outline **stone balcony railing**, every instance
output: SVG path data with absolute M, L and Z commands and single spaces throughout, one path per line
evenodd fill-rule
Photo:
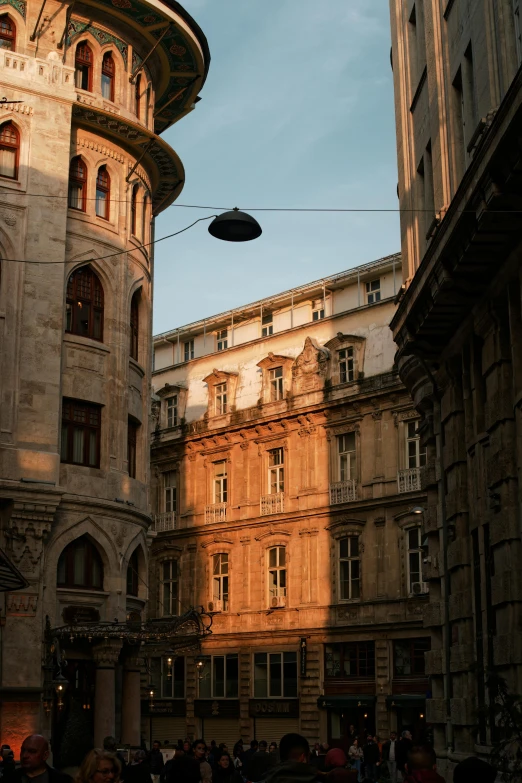
M 357 486 L 355 480 L 347 480 L 330 484 L 330 503 L 331 505 L 349 502 L 357 500 Z
M 74 69 L 63 64 L 60 59 L 42 59 L 24 55 L 8 50 L 0 50 L 0 67 L 6 77 L 13 76 L 38 83 L 57 84 L 74 90 Z
M 401 493 L 412 492 L 421 490 L 421 474 L 422 468 L 418 467 L 400 470 L 399 471 L 397 476 L 398 492 Z
M 216 503 L 205 506 L 205 524 L 209 524 L 222 522 L 226 521 L 227 515 L 227 503 Z
M 261 496 L 260 505 L 260 513 L 262 516 L 284 512 L 284 493 L 280 492 Z
M 164 512 L 157 514 L 153 515 L 152 529 L 156 532 L 163 532 L 177 529 L 176 528 L 176 516 L 175 512 Z

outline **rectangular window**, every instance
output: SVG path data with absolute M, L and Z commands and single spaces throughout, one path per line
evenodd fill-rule
M 354 642 L 342 644 L 338 644 L 326 645 L 325 654 L 325 674 L 326 678 L 340 677 L 341 678 L 367 678 L 375 676 L 375 644 L 372 640 L 367 642 Z
M 254 698 L 293 698 L 298 696 L 298 685 L 297 652 L 286 652 L 282 653 L 254 653 Z
M 194 339 L 192 339 L 184 342 L 184 361 L 186 362 L 190 360 L 194 359 Z
M 419 675 L 425 675 L 425 652 L 431 650 L 431 643 L 429 638 L 420 638 L 394 641 L 394 676 L 399 677 Z
M 215 385 L 215 415 L 222 415 L 227 413 L 227 382 Z
M 340 590 L 339 595 L 341 600 L 354 600 L 360 598 L 360 562 L 359 541 L 358 536 L 349 536 L 340 539 L 339 544 L 339 562 Z
M 421 547 L 421 532 L 420 527 L 416 527 L 407 531 L 408 553 L 408 586 L 409 594 L 412 595 L 424 592 L 424 586 L 422 582 L 421 563 L 422 552 Z
M 215 655 L 206 659 L 200 673 L 199 686 L 199 698 L 230 698 L 234 699 L 238 698 L 239 690 L 239 663 L 237 654 L 229 654 L 227 655 Z
M 163 616 L 177 616 L 179 612 L 179 584 L 178 565 L 177 560 L 165 560 L 161 565 L 161 597 L 160 614 Z
M 222 351 L 228 349 L 228 329 L 222 329 L 217 332 L 217 352 Z
M 354 351 L 352 347 L 349 347 L 338 351 L 339 377 L 339 382 L 342 383 L 350 382 L 354 380 Z
M 266 337 L 273 334 L 273 314 L 272 313 L 262 316 L 262 337 Z
M 169 512 L 176 513 L 177 509 L 177 476 L 174 471 L 170 471 L 163 474 L 164 476 L 164 511 Z
M 167 398 L 166 402 L 167 418 L 167 427 L 174 427 L 178 425 L 178 395 L 173 395 L 171 398 Z
M 227 464 L 225 460 L 213 463 L 214 471 L 213 496 L 213 503 L 226 503 L 228 494 L 227 487 Z
M 185 696 L 185 659 L 182 655 L 181 657 L 166 657 L 159 659 L 161 667 L 161 698 L 169 698 L 167 699 L 178 698 L 183 699 Z
M 128 471 L 129 476 L 136 479 L 137 461 L 137 441 L 139 425 L 131 419 L 128 419 L 128 445 L 127 449 Z
M 269 494 L 275 494 L 284 492 L 284 448 L 277 448 L 269 451 L 268 456 L 269 465 L 268 472 L 268 482 Z
M 212 598 L 214 602 L 218 601 L 222 603 L 223 612 L 228 610 L 229 596 L 229 565 L 227 553 L 220 553 L 213 556 Z
M 283 399 L 284 394 L 283 379 L 283 367 L 277 367 L 269 371 L 270 393 L 270 401 L 277 401 Z
M 422 467 L 426 465 L 426 447 L 421 445 L 420 437 L 417 431 L 418 421 L 411 421 L 407 423 L 407 463 L 408 469 Z
M 64 398 L 62 408 L 61 455 L 62 462 L 98 468 L 100 464 L 101 406 L 90 403 Z
M 272 547 L 268 553 L 268 566 L 269 594 L 270 598 L 281 597 L 286 597 L 286 552 L 285 547 Z
M 380 278 L 366 283 L 367 304 L 371 304 L 379 302 L 381 299 L 380 282 Z
M 347 433 L 337 436 L 338 456 L 338 465 L 339 481 L 347 481 L 356 479 L 356 455 L 355 432 Z

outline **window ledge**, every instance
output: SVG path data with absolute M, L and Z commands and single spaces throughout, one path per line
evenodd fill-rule
M 131 357 L 129 357 L 129 365 L 133 367 L 134 370 L 143 377 L 145 377 L 145 370 L 139 362 Z
M 74 596 L 78 595 L 79 596 L 102 597 L 106 597 L 110 596 L 110 592 L 93 588 L 81 588 L 65 587 L 61 586 L 56 588 L 58 595 L 72 594 Z
M 110 354 L 110 350 L 104 343 L 97 340 L 68 332 L 64 332 L 64 342 L 77 346 L 82 346 L 101 353 Z
M 417 104 L 423 89 L 424 85 L 427 80 L 427 65 L 425 65 L 421 74 L 418 85 L 413 96 L 412 101 L 410 107 L 410 113 L 413 113 Z

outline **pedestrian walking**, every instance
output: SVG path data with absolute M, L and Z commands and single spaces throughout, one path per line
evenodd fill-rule
M 299 734 L 287 734 L 282 737 L 279 745 L 280 763 L 270 771 L 266 779 L 266 783 L 314 783 L 317 776 L 317 770 L 310 765 L 310 749 L 308 741 Z
M 358 774 L 356 770 L 347 768 L 348 760 L 344 751 L 340 748 L 332 748 L 327 752 L 325 763 L 325 767 L 327 774 L 327 780 L 333 783 L 357 783 Z
M 164 769 L 165 783 L 200 783 L 201 779 L 201 775 L 200 764 L 193 756 L 186 753 L 182 750 L 176 750 L 174 757 L 166 764 Z
M 72 783 L 72 778 L 68 775 L 57 770 L 48 764 L 49 750 L 48 742 L 42 735 L 34 734 L 25 738 L 22 744 L 20 756 L 20 765 L 17 769 L 14 764 L 5 769 L 2 779 L 6 783 L 26 783 L 31 779 L 41 783 Z M 91 783 L 105 783 L 98 775 L 97 780 L 92 779 Z M 117 778 L 119 781 L 119 774 L 120 770 L 119 763 L 114 757 L 117 767 Z
M 119 783 L 120 779 L 121 769 L 119 759 L 111 752 L 99 749 L 92 749 L 84 758 L 75 779 L 75 783 Z
M 496 770 L 487 762 L 474 756 L 471 756 L 456 765 L 453 772 L 453 783 L 494 783 L 496 778 Z
M 142 750 L 139 750 L 134 753 L 132 763 L 126 766 L 124 779 L 125 783 L 150 783 L 151 779 L 155 780 L 155 776 L 152 775 L 146 752 Z M 160 771 L 163 772 L 163 765 Z M 159 782 L 160 775 L 157 776 Z
M 445 783 L 445 779 L 436 772 L 436 756 L 431 746 L 415 746 L 409 751 L 405 765 L 404 783 Z M 476 783 L 475 778 L 472 783 Z
M 150 752 L 148 761 L 150 774 L 153 783 L 160 783 L 160 778 L 164 765 L 164 761 L 160 742 L 156 740 L 153 743 L 152 749 Z
M 404 730 L 401 735 L 401 737 L 396 746 L 397 764 L 397 768 L 400 773 L 402 779 L 405 773 L 405 765 L 407 761 L 407 757 L 409 752 L 413 746 L 412 735 L 408 730 Z
M 228 753 L 224 752 L 219 758 L 214 768 L 212 777 L 213 783 L 242 783 L 243 779 L 239 771 L 234 766 L 231 758 Z
M 360 747 L 358 738 L 354 737 L 352 744 L 349 749 L 349 754 L 348 752 L 349 759 L 357 773 L 357 777 L 358 781 L 362 780 L 361 770 L 361 766 L 363 758 L 363 749 Z
M 387 764 L 391 782 L 396 783 L 397 779 L 397 736 L 396 732 L 390 732 L 390 739 L 383 744 L 382 753 L 382 761 Z
M 212 779 L 212 769 L 206 758 L 206 745 L 203 739 L 199 739 L 194 742 L 193 745 L 194 758 L 199 762 L 200 767 L 201 783 L 211 783 Z
M 373 781 L 377 781 L 378 777 L 378 768 L 380 764 L 380 753 L 379 748 L 372 735 L 368 734 L 366 742 L 363 748 L 363 757 L 365 768 L 365 776 Z

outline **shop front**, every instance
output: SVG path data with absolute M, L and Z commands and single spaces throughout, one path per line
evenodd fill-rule
M 259 741 L 264 740 L 270 743 L 275 741 L 279 745 L 282 736 L 288 733 L 299 733 L 300 726 L 299 717 L 299 698 L 293 699 L 249 699 L 249 714 L 253 721 L 253 737 Z
M 240 721 L 240 704 L 239 699 L 196 699 L 194 703 L 194 715 L 198 722 L 198 733 L 209 745 L 212 739 L 218 744 L 225 742 L 231 754 L 235 743 L 241 738 Z
M 406 729 L 411 732 L 414 742 L 421 744 L 429 740 L 429 733 L 425 718 L 426 712 L 426 700 L 424 695 L 420 694 L 399 694 L 392 696 L 388 696 L 386 700 L 387 706 L 391 713 L 392 719 L 392 726 L 395 722 L 396 729 L 399 734 Z
M 176 745 L 178 739 L 184 739 L 186 735 L 186 701 L 182 699 L 162 700 L 155 701 L 152 705 L 149 700 L 141 702 L 141 736 L 149 750 L 157 739 L 163 747 Z
M 368 734 L 374 734 L 376 729 L 375 712 L 376 696 L 341 694 L 343 695 L 331 695 L 319 697 L 317 704 L 320 710 L 327 710 L 327 721 L 328 743 L 333 747 L 341 747 L 347 751 L 351 742 L 352 729 L 349 727 L 353 726 L 356 735 L 362 738 Z

